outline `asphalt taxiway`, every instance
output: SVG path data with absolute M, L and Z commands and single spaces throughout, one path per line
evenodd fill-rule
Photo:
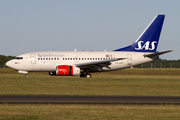
M 180 105 L 180 97 L 178 96 L 62 96 L 44 95 L 0 95 L 0 104 L 134 104 L 141 105 L 146 104 L 153 105 L 157 105 L 162 104 L 160 105 L 169 104 Z

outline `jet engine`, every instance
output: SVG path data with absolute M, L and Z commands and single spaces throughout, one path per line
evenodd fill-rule
M 53 72 L 49 72 L 49 75 L 54 76 L 75 76 L 80 74 L 80 68 L 74 66 L 64 65 L 60 65 L 56 67 L 56 71 Z

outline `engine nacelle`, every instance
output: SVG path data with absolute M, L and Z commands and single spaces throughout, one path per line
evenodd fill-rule
M 56 67 L 56 71 L 52 72 L 49 72 L 49 75 L 54 76 L 54 75 L 59 76 L 73 76 L 81 74 L 80 73 L 80 68 L 72 66 L 66 65 L 61 65 Z

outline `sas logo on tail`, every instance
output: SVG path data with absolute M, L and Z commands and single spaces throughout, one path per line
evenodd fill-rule
M 155 48 L 155 43 L 158 43 L 155 41 L 151 42 L 151 49 L 149 45 L 150 45 L 150 41 L 147 41 L 143 46 L 144 41 L 139 41 L 138 44 L 138 48 L 134 48 L 137 50 L 143 50 L 141 49 L 150 50 L 154 50 Z

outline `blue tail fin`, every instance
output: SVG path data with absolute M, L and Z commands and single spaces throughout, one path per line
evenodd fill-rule
M 156 51 L 158 44 L 161 31 L 163 24 L 163 20 L 164 22 L 165 15 L 157 15 L 153 20 L 143 32 L 139 37 L 132 45 L 122 48 L 115 50 L 113 51 L 128 51 L 145 52 L 156 52 Z

